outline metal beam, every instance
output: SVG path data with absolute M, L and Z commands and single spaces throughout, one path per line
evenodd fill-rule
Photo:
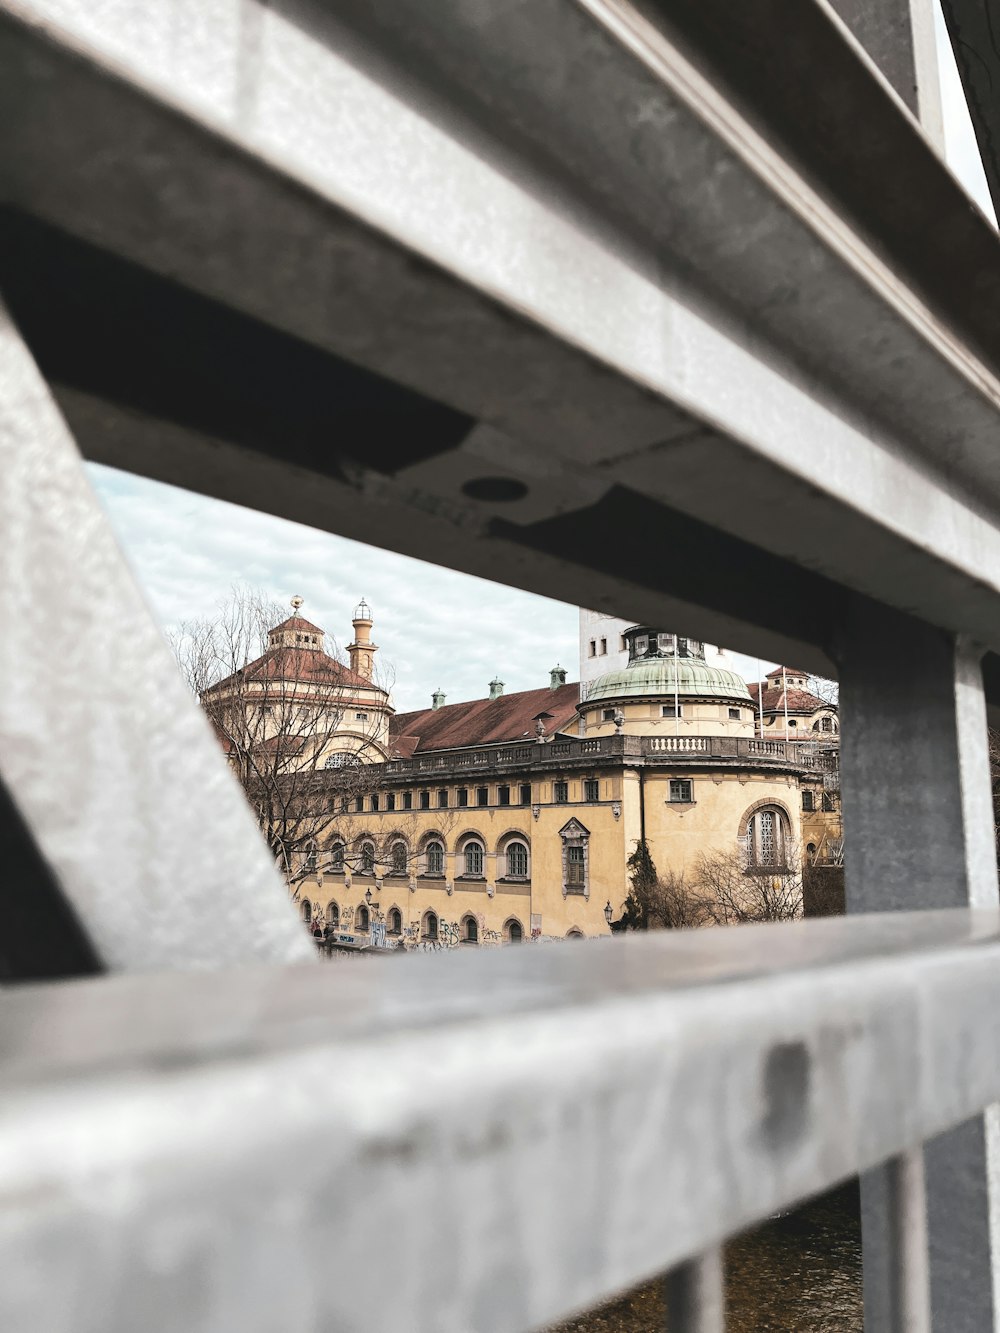
M 381 967 L 257 969 L 185 977 L 121 977 L 12 991 L 0 1009 L 0 1236 L 5 1261 L 0 1317 L 5 1333 L 73 1328 L 74 1333 L 177 1330 L 375 1328 L 391 1333 L 488 1333 L 542 1326 L 714 1247 L 724 1236 L 919 1142 L 1000 1095 L 1000 917 L 960 912 L 655 935 L 566 946 L 393 960 Z M 447 1281 L 440 1280 L 441 1245 L 450 1253 Z M 900 1271 L 914 1269 L 910 1242 Z
M 250 959 L 288 962 L 315 956 L 244 799 L 136 586 L 83 472 L 83 464 L 50 393 L 13 325 L 0 306 L 0 528 L 0 668 L 5 684 L 0 696 L 0 777 L 14 807 L 5 825 L 17 828 L 18 854 L 7 875 L 22 871 L 19 881 L 4 885 L 2 928 L 12 976 L 37 975 L 47 953 L 56 972 L 88 971 L 98 966 L 135 971 L 233 964 Z M 38 910 L 56 891 L 57 884 L 67 901 L 49 914 Z M 41 884 L 26 873 L 41 853 L 46 867 Z M 31 907 L 18 904 L 17 895 L 37 896 Z
M 282 512 L 295 511 L 264 484 L 270 457 L 287 467 L 291 446 L 250 440 L 237 415 L 175 419 L 162 401 L 135 402 L 109 375 L 99 336 L 87 356 L 59 344 L 58 327 L 17 288 L 22 260 L 45 268 L 69 233 L 126 266 L 136 292 L 148 277 L 209 300 L 234 317 L 293 339 L 300 363 L 359 366 L 476 425 L 457 447 L 447 432 L 378 451 L 356 422 L 333 423 L 328 442 L 296 460 L 329 524 L 353 507 L 357 527 L 404 515 L 389 539 L 412 553 L 552 591 L 537 552 L 576 514 L 580 531 L 599 522 L 614 487 L 638 513 L 637 495 L 780 562 L 803 564 L 821 580 L 762 637 L 730 590 L 724 562 L 704 577 L 715 637 L 767 652 L 781 640 L 805 645 L 808 665 L 828 665 L 822 590 L 843 584 L 999 646 L 1000 542 L 992 451 L 998 388 L 988 327 L 923 255 L 885 262 L 885 239 L 902 234 L 902 214 L 863 203 L 885 180 L 885 153 L 895 147 L 922 230 L 946 217 L 950 247 L 986 292 L 1000 280 L 996 243 L 901 108 L 824 7 L 804 4 L 795 39 L 870 111 L 877 107 L 879 153 L 850 164 L 846 139 L 807 173 L 795 143 L 800 109 L 769 97 L 752 116 L 710 4 L 656 25 L 631 8 L 560 3 L 505 9 L 486 27 L 458 0 L 447 6 L 245 8 L 235 29 L 223 5 L 171 12 L 178 42 L 138 7 L 109 23 L 91 6 L 62 4 L 57 19 L 33 5 L 7 3 L 2 42 L 7 199 L 22 212 L 8 222 L 6 279 L 16 314 L 65 403 L 96 402 L 87 422 L 73 422 L 90 454 Z M 490 472 L 519 478 L 529 495 L 508 507 L 468 500 L 462 485 Z M 97 439 L 96 419 L 138 410 L 145 447 Z M 562 560 L 565 587 L 602 584 L 604 551 Z M 651 598 L 610 576 L 599 604 L 642 611 Z M 115 307 L 104 322 L 141 338 L 143 329 Z M 539 54 L 559 50 L 561 75 Z
M 996 853 L 980 650 L 906 618 L 858 602 L 844 621 L 839 674 L 843 725 L 841 755 L 848 912 L 868 912 L 966 906 L 995 908 L 998 902 Z M 925 1147 L 931 1295 L 935 1327 L 959 1333 L 974 1333 L 997 1326 L 994 1286 L 998 1238 L 992 1233 L 1000 1166 L 992 1146 L 997 1108 L 989 1109 Z M 866 1329 L 880 1333 L 897 1328 L 891 1304 L 898 1238 L 893 1185 L 884 1167 L 862 1179 Z

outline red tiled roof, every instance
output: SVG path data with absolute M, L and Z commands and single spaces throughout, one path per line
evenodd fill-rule
M 212 685 L 205 693 L 209 694 L 227 687 L 238 677 L 255 681 L 272 681 L 283 680 L 341 688 L 377 688 L 372 682 L 317 648 L 305 648 L 273 647 L 236 673 Z
M 397 715 L 391 725 L 391 741 L 397 753 L 404 757 L 428 751 L 507 742 L 535 737 L 535 719 L 542 713 L 550 714 L 544 719 L 546 735 L 565 729 L 576 719 L 579 697 L 579 683 L 571 683 L 552 689 L 547 687 L 500 696 L 494 700 L 485 698 Z
M 781 679 L 783 675 L 787 677 L 798 677 L 809 679 L 810 673 L 806 671 L 788 666 L 779 666 L 767 674 L 765 679 L 769 680 L 776 679 Z
M 787 707 L 789 712 L 811 713 L 819 708 L 827 706 L 824 701 L 808 691 L 789 686 L 787 690 Z M 763 696 L 763 711 L 783 712 L 785 708 L 785 691 L 779 686 L 765 685 Z M 747 687 L 755 705 L 757 704 L 760 687 L 758 682 L 751 682 Z
M 323 636 L 324 631 L 319 627 L 301 617 L 291 616 L 268 632 L 274 634 L 279 631 L 303 631 L 317 634 Z

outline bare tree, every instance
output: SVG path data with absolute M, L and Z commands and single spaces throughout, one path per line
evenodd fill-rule
M 271 851 L 291 887 L 321 871 L 332 846 L 342 847 L 346 866 L 359 859 L 356 815 L 370 803 L 371 793 L 378 789 L 380 761 L 387 757 L 389 681 L 360 677 L 348 667 L 334 641 L 319 633 L 279 632 L 286 619 L 283 609 L 254 588 L 236 586 L 215 616 L 181 623 L 170 640 L 185 681 L 201 703 L 240 782 Z
M 662 875 L 658 874 L 645 840 L 639 842 L 627 863 L 630 873 L 630 892 L 623 906 L 621 919 L 626 929 L 643 930 L 692 928 L 704 925 L 714 920 L 709 905 L 681 871 L 671 869 Z
M 839 707 L 839 683 L 834 680 L 818 676 L 810 676 L 809 681 L 810 691 L 823 703 L 834 708 Z
M 789 857 L 789 867 L 768 868 L 752 865 L 744 849 L 701 854 L 697 860 L 692 878 L 694 888 L 714 922 L 721 925 L 755 922 L 792 920 L 802 915 L 802 878 L 798 870 L 791 868 L 797 864 L 797 858 Z

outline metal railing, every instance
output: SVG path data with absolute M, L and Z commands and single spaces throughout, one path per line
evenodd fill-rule
M 781 6 L 570 0 L 484 9 L 458 0 L 304 4 L 0 0 L 0 296 L 0 823 L 5 843 L 0 1064 L 0 1324 L 7 1333 L 252 1329 L 513 1330 L 540 1326 L 665 1269 L 673 1331 L 721 1329 L 718 1247 L 723 1237 L 810 1193 L 861 1171 L 867 1333 L 977 1333 L 997 1327 L 994 1151 L 1000 946 L 985 707 L 1000 696 L 1000 346 L 994 321 L 1000 249 L 904 103 L 933 131 L 917 0 L 841 7 L 899 89 L 894 93 L 824 0 Z M 583 605 L 598 605 L 841 680 L 848 910 L 954 909 L 424 960 L 353 971 L 321 970 L 205 722 L 187 696 L 85 479 L 87 457 Z M 644 749 L 623 737 L 623 757 L 717 753 Z M 944 0 L 953 22 L 973 0 Z

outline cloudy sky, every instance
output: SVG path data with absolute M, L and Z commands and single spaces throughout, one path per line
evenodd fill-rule
M 249 584 L 282 604 L 296 594 L 305 598 L 304 612 L 342 644 L 349 642 L 352 610 L 363 595 L 374 609 L 376 641 L 395 675 L 394 700 L 401 711 L 428 705 L 432 691 L 440 686 L 452 702 L 486 695 L 488 683 L 498 673 L 508 692 L 547 685 L 549 669 L 559 662 L 578 676 L 578 609 L 463 575 L 278 519 L 92 464 L 89 473 L 153 611 L 164 628 L 185 619 L 210 615 L 234 584 Z M 995 221 L 958 77 L 938 12 L 939 42 L 947 156 L 953 171 L 991 219 Z M 733 665 L 756 678 L 757 661 L 736 657 Z

